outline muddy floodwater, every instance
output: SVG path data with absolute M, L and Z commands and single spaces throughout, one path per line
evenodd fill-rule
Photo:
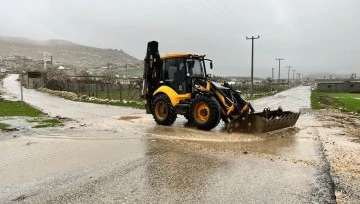
M 12 132 L 0 132 L 0 203 L 22 202 L 27 203 L 337 203 L 357 203 L 360 199 L 360 163 L 359 128 L 358 117 L 334 111 L 321 111 L 315 112 L 310 110 L 310 86 L 300 86 L 272 96 L 252 101 L 254 107 L 258 112 L 267 107 L 274 108 L 281 106 L 284 110 L 303 111 L 294 127 L 263 134 L 227 133 L 222 123 L 212 131 L 200 131 L 188 125 L 183 116 L 179 116 L 173 126 L 166 127 L 156 125 L 151 115 L 146 115 L 144 110 L 70 101 L 33 90 L 24 89 L 24 100 L 52 116 L 67 118 L 63 127 L 35 129 L 26 123 L 26 118 L 11 117 L 7 118 L 0 118 L 0 122 L 5 122 L 17 127 L 20 131 Z M 8 99 L 16 99 L 20 97 L 20 87 L 14 74 L 4 79 L 3 91 Z

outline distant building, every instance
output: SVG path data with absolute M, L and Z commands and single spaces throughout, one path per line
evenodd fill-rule
M 339 82 L 341 81 L 336 81 L 334 82 L 318 82 L 317 84 L 317 88 L 319 91 L 326 92 L 341 92 L 356 93 L 360 93 L 360 81 L 347 81 Z

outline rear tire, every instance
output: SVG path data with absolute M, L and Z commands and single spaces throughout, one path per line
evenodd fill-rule
M 201 94 L 196 97 L 190 108 L 190 116 L 189 121 L 193 122 L 193 123 L 198 129 L 205 130 L 210 130 L 217 126 L 219 124 L 220 120 L 220 105 L 217 100 L 213 97 L 212 96 L 204 95 Z
M 160 94 L 156 96 L 152 104 L 153 104 L 152 109 L 152 113 L 154 118 L 157 123 L 157 124 L 167 126 L 172 125 L 176 119 L 177 116 L 175 108 L 173 107 L 169 98 L 164 94 Z

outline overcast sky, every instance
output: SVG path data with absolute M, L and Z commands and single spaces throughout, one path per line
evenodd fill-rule
M 295 69 L 305 75 L 313 73 L 325 72 L 349 74 L 354 73 L 360 74 L 360 1 L 356 0 L 96 0 L 0 0 L 0 35 L 25 37 L 37 40 L 61 39 L 92 46 L 104 48 L 118 48 L 140 59 L 144 58 L 147 41 L 155 40 L 160 43 L 159 49 L 161 54 L 173 52 L 187 52 L 205 54 L 214 61 L 214 68 L 213 73 L 217 75 L 232 75 L 249 76 L 251 59 L 251 40 L 246 40 L 246 36 L 260 35 L 260 39 L 255 41 L 254 76 L 267 77 L 271 76 L 271 68 L 275 67 L 277 77 L 278 63 L 275 58 L 285 58 L 281 63 L 282 77 L 287 78 L 287 66 L 291 65 Z

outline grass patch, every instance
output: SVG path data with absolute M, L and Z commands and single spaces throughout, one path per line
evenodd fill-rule
M 0 81 L 6 77 L 6 74 L 2 73 L 0 73 Z
M 0 123 L 0 130 L 4 130 L 8 128 L 9 126 L 10 128 L 10 125 L 5 123 Z
M 62 121 L 59 120 L 55 118 L 50 118 L 52 119 L 45 119 L 41 121 L 40 122 L 39 124 L 34 126 L 33 128 L 41 128 L 52 127 L 63 126 L 63 125 Z M 38 122 L 36 121 L 30 121 L 33 122 Z
M 58 126 L 58 125 L 47 123 L 45 124 L 39 124 L 34 126 L 33 128 L 41 128 L 54 127 Z
M 44 123 L 49 123 L 56 124 L 63 123 L 59 120 L 54 118 L 50 119 L 46 119 L 41 122 Z
M 360 113 L 360 94 L 354 93 L 336 93 L 318 92 L 317 90 L 313 90 L 311 94 L 311 107 L 314 109 L 333 108 L 340 109 L 346 112 L 351 112 Z
M 314 109 L 318 110 L 324 108 L 322 104 L 320 104 L 319 93 L 317 90 L 312 90 L 310 99 L 311 101 L 311 105 L 312 109 Z
M 24 102 L 20 101 L 8 101 L 4 100 L 6 101 L 0 101 L 0 117 L 9 116 L 20 116 L 37 117 L 43 115 L 43 112 L 35 108 Z
M 347 111 L 353 112 L 360 113 L 360 94 L 352 93 L 328 93 L 328 95 L 336 100 L 337 104 L 337 106 L 346 110 Z

